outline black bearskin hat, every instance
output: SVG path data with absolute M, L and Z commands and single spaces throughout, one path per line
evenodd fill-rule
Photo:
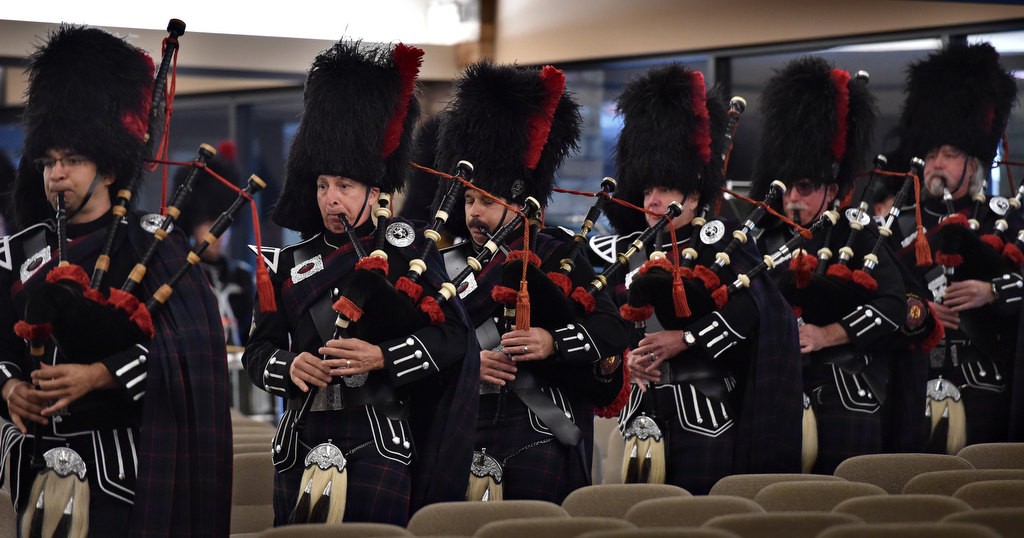
M 45 156 L 48 150 L 67 150 L 86 156 L 95 163 L 100 174 L 114 174 L 116 181 L 108 188 L 112 194 L 127 186 L 142 169 L 154 79 L 154 63 L 147 53 L 100 29 L 62 24 L 29 59 L 29 85 L 23 119 L 25 134 L 23 156 L 14 190 L 16 222 L 22 228 L 53 216 L 54 210 L 45 198 L 41 173 L 32 164 L 33 160 Z
M 834 68 L 825 60 L 818 57 L 802 57 L 790 62 L 766 83 L 761 97 L 762 125 L 761 141 L 752 179 L 751 196 L 756 199 L 764 198 L 772 181 L 780 180 L 787 184 L 803 179 L 808 179 L 818 184 L 838 184 L 840 197 L 850 188 L 856 175 L 866 163 L 866 154 L 870 146 L 876 113 L 874 97 L 867 88 L 867 76 L 852 75 L 846 71 Z
M 912 157 L 924 158 L 929 151 L 946 144 L 952 145 L 977 158 L 986 172 L 990 169 L 1016 98 L 1017 87 L 1013 76 L 1001 67 L 997 51 L 988 42 L 971 45 L 954 44 L 911 66 L 908 70 L 905 104 L 896 131 L 901 143 L 890 163 L 896 168 L 906 169 Z
M 284 188 L 273 209 L 272 218 L 279 225 L 309 236 L 323 231 L 323 224 L 316 202 L 316 181 L 320 174 L 343 176 L 389 193 L 402 189 L 408 172 L 412 133 L 420 113 L 419 103 L 413 95 L 423 51 L 403 44 L 393 46 L 367 45 L 357 41 L 342 40 L 316 57 L 308 73 L 303 96 L 304 112 L 289 151 Z
M 676 188 L 685 195 L 698 193 L 702 202 L 711 201 L 725 184 L 722 157 L 728 120 L 727 107 L 718 90 L 707 91 L 702 72 L 689 70 L 677 63 L 654 69 L 629 83 L 618 99 L 618 112 L 623 116 L 623 125 L 615 150 L 617 189 L 615 197 L 642 207 L 644 190 L 653 187 Z M 609 221 L 618 233 L 628 233 L 647 227 L 641 213 L 610 204 L 606 211 Z
M 192 192 L 182 205 L 180 214 L 175 223 L 190 236 L 195 226 L 204 222 L 213 222 L 227 209 L 237 197 L 238 193 L 222 183 L 205 170 L 199 169 L 195 178 Z M 239 183 L 239 172 L 233 161 L 219 154 L 207 161 L 206 168 L 216 173 L 236 187 L 243 187 Z M 185 180 L 190 170 L 188 167 L 181 167 L 174 177 L 174 188 L 176 191 Z
M 471 65 L 457 82 L 454 96 L 443 114 L 439 130 L 435 167 L 442 171 L 451 171 L 461 159 L 474 164 L 474 184 L 493 194 L 518 203 L 531 195 L 545 207 L 553 191 L 555 171 L 569 153 L 577 149 L 582 123 L 578 103 L 565 90 L 565 75 L 555 67 L 529 68 L 512 65 L 497 65 L 486 61 Z

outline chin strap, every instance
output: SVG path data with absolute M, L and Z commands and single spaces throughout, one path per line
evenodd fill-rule
M 102 177 L 99 173 L 97 173 L 90 184 L 89 188 L 78 207 L 67 214 L 67 220 L 69 221 L 85 207 L 93 194 L 97 185 L 99 184 Z

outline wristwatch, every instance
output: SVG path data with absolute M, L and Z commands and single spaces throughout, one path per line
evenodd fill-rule
M 692 332 L 687 330 L 683 331 L 682 340 L 688 347 L 696 344 L 696 339 Z

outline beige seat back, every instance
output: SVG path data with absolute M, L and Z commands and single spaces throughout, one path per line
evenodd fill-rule
M 714 517 L 702 526 L 723 529 L 736 533 L 743 538 L 813 538 L 829 527 L 849 523 L 861 523 L 860 519 L 853 515 L 821 512 L 770 512 L 759 514 L 731 514 Z
M 258 532 L 272 527 L 274 518 L 273 505 L 274 470 L 269 449 L 260 453 L 234 454 L 233 461 L 232 498 L 230 530 L 232 534 Z
M 640 528 L 655 527 L 698 527 L 715 516 L 729 514 L 752 513 L 765 513 L 764 509 L 754 501 L 743 497 L 724 495 L 709 496 L 669 497 L 642 501 L 633 506 L 625 515 L 625 519 Z
M 351 538 L 374 537 L 389 537 L 412 536 L 410 532 L 404 528 L 396 525 L 377 523 L 358 523 L 324 524 L 313 524 L 289 525 L 266 530 L 258 534 L 258 538 Z
M 818 511 L 829 512 L 839 503 L 850 498 L 871 495 L 887 495 L 884 489 L 876 485 L 860 482 L 838 481 L 793 481 L 770 484 L 761 489 L 754 498 L 754 502 L 770 512 L 777 511 Z
M 966 446 L 959 451 L 957 455 L 971 463 L 976 469 L 1024 469 L 1024 443 L 1018 442 L 1002 442 L 998 443 L 983 443 Z
M 1000 538 L 999 534 L 981 525 L 976 524 L 926 523 L 900 523 L 857 525 L 841 525 L 829 528 L 819 534 L 817 538 Z
M 972 511 L 960 512 L 946 516 L 940 522 L 945 525 L 958 524 L 975 524 L 982 525 L 996 532 L 1004 537 L 1019 536 L 1024 532 L 1024 507 L 1009 508 L 977 509 Z
M 910 479 L 903 489 L 903 493 L 928 494 L 946 495 L 951 496 L 962 486 L 970 483 L 989 480 L 1018 479 L 1024 479 L 1024 469 L 983 469 L 979 470 L 962 470 L 934 471 L 922 473 Z
M 874 454 L 854 456 L 845 460 L 839 464 L 833 474 L 851 481 L 871 483 L 881 487 L 891 494 L 901 493 L 905 484 L 913 477 L 924 472 L 943 470 L 958 470 L 973 469 L 972 465 L 964 459 L 952 455 L 936 454 L 906 453 L 908 454 Z
M 690 493 L 680 487 L 667 484 L 601 484 L 582 487 L 571 492 L 563 501 L 561 505 L 570 516 L 577 517 L 583 516 L 623 518 L 628 510 L 638 502 L 649 499 L 668 497 L 689 497 Z
M 987 480 L 965 484 L 957 489 L 953 496 L 966 502 L 976 509 L 995 508 L 1007 508 L 1024 507 L 1024 480 Z
M 842 513 L 856 515 L 868 523 L 937 522 L 947 515 L 972 509 L 966 502 L 949 496 L 918 494 L 904 494 L 902 495 L 872 496 L 852 498 L 841 502 L 833 509 L 833 513 Z
M 669 528 L 661 527 L 650 527 L 646 528 L 590 531 L 577 535 L 577 538 L 742 538 L 738 535 L 723 529 L 684 527 Z
M 568 513 L 560 506 L 550 502 L 530 500 L 507 500 L 491 502 L 468 502 L 464 501 L 429 504 L 419 509 L 410 519 L 407 528 L 412 534 L 419 536 L 436 535 L 459 536 L 472 536 L 481 527 L 490 522 L 509 519 L 545 517 L 556 518 L 569 518 Z
M 787 481 L 841 481 L 845 479 L 829 475 L 786 473 L 764 473 L 760 474 L 738 474 L 725 476 L 717 481 L 710 490 L 709 495 L 728 495 L 739 496 L 753 499 L 760 490 L 770 484 Z
M 565 518 L 533 518 L 513 519 L 492 522 L 483 526 L 474 534 L 474 538 L 572 538 L 590 531 L 624 529 L 636 529 L 632 524 L 622 519 L 602 517 L 588 517 L 584 516 Z

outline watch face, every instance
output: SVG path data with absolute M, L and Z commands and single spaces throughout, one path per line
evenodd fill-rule
M 683 334 L 683 339 L 685 343 L 689 346 L 689 345 L 693 345 L 696 341 L 695 337 L 694 336 L 691 332 L 687 331 L 686 330 Z

